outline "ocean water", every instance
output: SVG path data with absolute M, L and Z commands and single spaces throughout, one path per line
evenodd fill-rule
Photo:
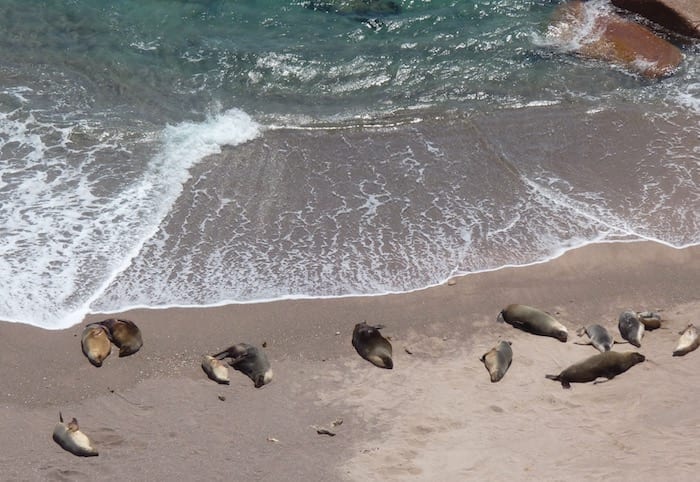
M 442 282 L 450 276 L 538 262 L 587 243 L 652 239 L 678 248 L 700 242 L 700 45 L 687 39 L 669 38 L 683 47 L 684 61 L 675 74 L 659 81 L 645 80 L 624 69 L 574 56 L 575 42 L 560 39 L 550 20 L 558 0 L 394 0 L 377 9 L 349 10 L 350 1 L 229 0 L 73 1 L 3 0 L 0 8 L 0 318 L 55 330 L 72 326 L 90 312 L 114 312 L 132 307 L 199 306 L 289 298 L 376 294 L 414 290 Z M 602 0 L 593 1 L 590 8 L 610 9 Z

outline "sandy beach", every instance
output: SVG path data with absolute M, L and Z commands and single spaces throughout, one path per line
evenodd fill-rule
M 698 468 L 696 438 L 700 417 L 696 404 L 700 391 L 700 350 L 679 358 L 670 356 L 684 326 L 700 322 L 700 246 L 678 250 L 650 242 L 589 245 L 546 263 L 466 276 L 444 285 L 407 294 L 235 305 L 204 309 L 135 310 L 115 315 L 135 321 L 143 332 L 144 347 L 132 356 L 119 358 L 116 348 L 99 369 L 91 365 L 80 350 L 80 335 L 86 323 L 116 316 L 95 314 L 68 330 L 49 331 L 14 323 L 0 323 L 0 364 L 3 382 L 0 396 L 1 476 L 2 480 L 226 480 L 536 480 L 695 480 Z M 617 335 L 617 315 L 624 310 L 659 310 L 665 322 L 661 329 L 645 333 L 640 350 L 648 360 L 605 384 L 574 384 L 570 391 L 544 377 L 598 352 L 593 347 L 574 344 L 577 327 L 600 322 Z M 276 376 L 270 384 L 257 390 L 247 377 L 231 369 L 231 385 L 218 385 L 206 377 L 199 364 L 202 354 L 217 352 L 238 341 L 265 346 Z M 497 313 L 509 303 L 531 304 L 554 315 L 570 330 L 568 342 L 528 334 L 496 321 Z M 380 370 L 359 357 L 350 343 L 353 326 L 361 321 L 383 324 L 394 348 L 394 370 Z M 98 457 L 79 458 L 63 450 L 50 437 L 60 411 L 68 419 L 75 417 L 101 453 Z M 501 339 L 512 341 L 513 363 L 503 380 L 492 384 L 479 357 Z M 317 434 L 315 427 L 332 428 L 335 436 Z M 615 345 L 615 351 L 631 351 L 631 345 Z

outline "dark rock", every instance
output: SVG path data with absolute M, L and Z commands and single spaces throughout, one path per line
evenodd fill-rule
M 700 0 L 612 0 L 612 4 L 618 7 L 638 14 L 676 33 L 687 36 L 696 38 L 700 38 Z

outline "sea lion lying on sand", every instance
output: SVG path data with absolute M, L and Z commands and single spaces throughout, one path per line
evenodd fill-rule
M 119 357 L 127 356 L 137 352 L 143 346 L 141 331 L 134 322 L 127 320 L 111 319 L 98 322 L 108 330 L 110 339 L 120 350 Z
M 700 344 L 700 338 L 696 328 L 692 323 L 679 333 L 681 336 L 673 352 L 673 356 L 682 356 L 698 348 Z
M 636 313 L 628 310 L 623 312 L 619 315 L 618 326 L 621 336 L 631 344 L 637 347 L 641 347 L 641 340 L 644 334 L 645 326 L 640 320 Z
M 111 354 L 111 343 L 109 337 L 108 331 L 105 327 L 98 323 L 91 323 L 86 326 L 82 332 L 81 343 L 82 350 L 85 355 L 92 364 L 97 367 L 101 366 L 103 361 Z
M 502 319 L 509 324 L 515 327 L 534 334 L 556 338 L 562 342 L 566 342 L 568 337 L 568 332 L 565 326 L 553 317 L 543 311 L 529 306 L 518 304 L 511 304 L 500 312 L 498 319 Z
M 636 312 L 637 316 L 644 326 L 646 331 L 651 331 L 660 328 L 663 321 L 659 313 L 651 311 L 646 311 L 642 312 Z
M 99 455 L 89 438 L 85 434 L 79 430 L 78 421 L 74 418 L 67 425 L 63 421 L 62 415 L 59 411 L 59 421 L 56 425 L 53 432 L 53 440 L 57 443 L 64 449 L 78 456 L 86 457 Z
M 264 352 L 256 347 L 246 343 L 238 343 L 217 354 L 213 355 L 214 358 L 221 360 L 230 357 L 229 365 L 248 376 L 254 383 L 256 388 L 259 388 L 271 381 L 273 377 L 273 372 L 271 369 L 270 364 Z
M 381 334 L 379 330 L 383 328 L 383 325 L 372 326 L 364 322 L 356 324 L 353 331 L 352 344 L 360 356 L 369 361 L 378 367 L 388 369 L 393 369 L 392 348 L 391 343 L 385 338 Z
M 557 375 L 546 375 L 546 378 L 556 381 L 560 381 L 563 388 L 570 388 L 570 383 L 584 383 L 594 381 L 599 378 L 603 377 L 609 380 L 631 368 L 633 366 L 644 361 L 645 359 L 644 355 L 636 352 L 625 352 L 607 351 L 592 356 L 580 362 L 574 364 L 570 366 Z
M 593 345 L 598 351 L 603 352 L 610 351 L 615 342 L 612 336 L 605 327 L 598 324 L 593 324 L 580 328 L 577 332 L 577 336 L 583 336 L 585 333 L 589 338 L 589 342 L 574 342 L 577 344 Z
M 495 383 L 501 380 L 507 371 L 511 364 L 513 355 L 510 341 L 501 341 L 488 352 L 483 355 L 480 359 L 484 364 L 490 375 L 491 382 Z
M 211 380 L 221 384 L 229 384 L 230 382 L 228 370 L 227 366 L 220 360 L 209 355 L 203 356 L 201 364 L 202 368 Z

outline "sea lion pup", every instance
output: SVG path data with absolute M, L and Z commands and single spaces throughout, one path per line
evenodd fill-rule
M 232 358 L 228 363 L 235 369 L 247 375 L 254 383 L 256 388 L 259 388 L 271 381 L 273 377 L 273 372 L 271 369 L 270 364 L 264 352 L 256 347 L 245 343 L 238 343 L 217 354 L 213 355 L 214 358 L 221 360 L 227 357 Z
M 128 320 L 114 319 L 108 319 L 99 323 L 108 330 L 111 341 L 120 349 L 119 357 L 127 356 L 137 352 L 143 346 L 141 331 L 134 322 Z
M 644 324 L 639 319 L 636 313 L 632 311 L 624 311 L 619 315 L 618 326 L 622 338 L 626 340 L 633 345 L 637 347 L 641 347 L 641 340 L 644 334 L 645 328 Z
M 227 366 L 218 359 L 206 354 L 202 359 L 201 366 L 210 379 L 221 384 L 229 384 L 230 382 L 228 370 Z
M 589 337 L 589 342 L 574 342 L 577 344 L 593 345 L 598 351 L 603 352 L 610 351 L 614 343 L 615 343 L 613 338 L 606 328 L 598 324 L 594 324 L 582 327 L 576 332 L 579 337 L 585 334 Z
M 650 311 L 646 311 L 642 312 L 636 312 L 638 318 L 643 324 L 646 331 L 651 331 L 657 329 L 661 327 L 662 320 L 660 315 L 656 312 Z
M 681 336 L 673 352 L 673 356 L 682 356 L 698 348 L 700 344 L 700 338 L 697 330 L 692 323 L 679 333 Z
M 82 334 L 81 341 L 82 350 L 85 355 L 92 364 L 97 367 L 101 366 L 103 361 L 108 357 L 111 352 L 111 343 L 109 337 L 108 330 L 100 324 L 93 323 L 87 325 L 84 329 Z
M 570 383 L 584 383 L 594 381 L 598 378 L 603 377 L 609 380 L 620 374 L 625 372 L 633 366 L 645 360 L 645 356 L 637 352 L 625 352 L 607 351 L 592 356 L 580 362 L 574 364 L 570 366 L 557 375 L 546 375 L 546 378 L 561 382 L 563 388 L 570 388 Z
M 488 352 L 483 355 L 480 359 L 484 364 L 490 375 L 491 382 L 494 383 L 500 381 L 503 377 L 512 363 L 512 357 L 513 355 L 510 341 L 501 341 Z
M 565 326 L 553 317 L 543 311 L 529 306 L 518 304 L 511 304 L 501 311 L 497 319 L 502 319 L 513 326 L 534 334 L 545 336 L 550 336 L 556 338 L 562 342 L 566 342 L 568 337 L 568 332 Z
M 53 432 L 53 440 L 57 443 L 64 449 L 78 456 L 86 457 L 99 455 L 89 438 L 85 434 L 79 430 L 78 421 L 74 418 L 67 425 L 63 421 L 62 415 L 59 411 L 59 421 L 56 425 Z
M 381 334 L 379 330 L 384 327 L 381 325 L 373 326 L 363 322 L 356 324 L 353 331 L 352 344 L 360 356 L 380 368 L 393 369 L 392 348 L 391 343 L 385 338 Z

